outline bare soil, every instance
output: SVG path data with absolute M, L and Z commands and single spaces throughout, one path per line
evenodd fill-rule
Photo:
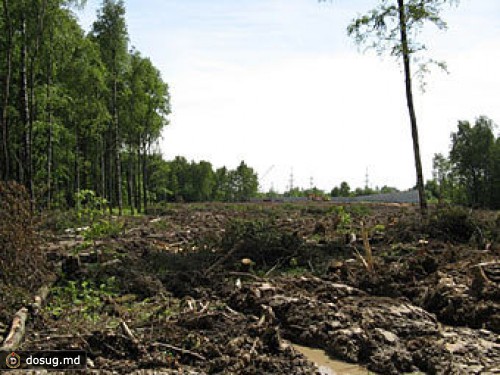
M 20 349 L 82 349 L 88 353 L 88 369 L 94 373 L 145 374 L 316 374 L 318 370 L 311 361 L 291 346 L 290 342 L 326 351 L 333 358 L 362 365 L 374 373 L 485 374 L 500 373 L 500 277 L 498 212 L 473 212 L 468 218 L 472 224 L 458 220 L 456 225 L 443 225 L 436 210 L 426 222 L 419 219 L 415 207 L 402 205 L 358 205 L 341 208 L 330 203 L 305 204 L 171 205 L 148 216 L 109 220 L 122 222 L 124 228 L 120 234 L 87 241 L 76 230 L 63 234 L 44 229 L 44 252 L 58 278 L 41 310 L 33 311 L 27 323 L 26 335 Z M 2 297 L 3 308 L 0 317 L 0 336 L 6 337 L 12 316 L 26 301 Z M 363 232 L 370 246 L 373 260 L 369 260 Z M 459 236 L 471 229 L 467 239 Z

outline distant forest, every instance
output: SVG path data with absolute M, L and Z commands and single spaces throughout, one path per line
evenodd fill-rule
M 73 207 L 78 192 L 90 190 L 106 200 L 110 207 L 117 207 L 121 215 L 124 205 L 135 211 L 145 211 L 149 204 L 162 200 L 243 200 L 256 193 L 258 185 L 256 174 L 242 162 L 234 172 L 223 168 L 214 171 L 209 162 L 191 163 L 180 157 L 171 162 L 163 160 L 159 151 L 158 141 L 170 115 L 170 100 L 168 86 L 153 63 L 134 48 L 130 48 L 123 1 L 105 0 L 89 33 L 84 33 L 72 10 L 83 5 L 80 1 L 47 0 L 30 2 L 2 0 L 0 17 L 0 79 L 2 83 L 0 97 L 1 131 L 0 154 L 0 174 L 3 180 L 15 180 L 26 186 L 34 206 L 38 208 Z
M 259 180 L 256 172 L 243 161 L 233 171 L 224 167 L 216 169 L 207 161 L 189 162 L 181 156 L 167 162 L 162 158 L 158 143 L 171 111 L 168 85 L 150 59 L 129 46 L 129 37 L 125 20 L 125 8 L 123 0 L 104 0 L 89 34 L 85 34 L 72 10 L 83 5 L 84 1 L 43 0 L 30 2 L 3 0 L 0 6 L 0 172 L 1 180 L 15 180 L 26 187 L 34 209 L 68 208 L 76 206 L 78 193 L 89 190 L 106 201 L 109 209 L 117 208 L 120 215 L 126 207 L 131 212 L 145 212 L 149 205 L 164 201 L 245 201 L 258 195 Z M 480 117 L 472 127 L 467 121 L 460 121 L 458 132 L 452 135 L 452 149 L 449 156 L 435 155 L 433 179 L 427 182 L 426 189 L 431 198 L 480 207 L 500 208 L 500 141 L 494 134 L 494 123 L 486 117 Z M 347 183 L 342 183 L 328 194 L 314 188 L 307 190 L 295 189 L 284 194 L 291 196 L 340 196 L 369 194 L 396 190 L 392 188 L 351 190 Z
M 495 135 L 496 126 L 493 121 L 485 116 L 480 116 L 473 125 L 468 121 L 458 121 L 458 131 L 451 134 L 451 148 L 448 156 L 436 154 L 433 160 L 433 178 L 426 183 L 426 190 L 429 195 L 440 201 L 455 203 L 478 208 L 487 208 L 500 209 L 500 137 Z

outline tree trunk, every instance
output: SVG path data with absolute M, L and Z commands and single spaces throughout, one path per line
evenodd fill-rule
M 139 138 L 137 153 L 137 166 L 136 187 L 136 206 L 139 214 L 141 211 L 141 181 L 141 159 L 140 146 L 141 142 Z
M 131 151 L 129 152 L 128 163 L 127 184 L 128 200 L 129 208 L 130 206 L 131 215 L 134 215 L 134 187 L 133 160 L 133 152 Z
M 110 150 L 106 159 L 107 169 L 107 185 L 109 201 L 109 213 L 111 216 L 113 212 L 112 210 L 115 203 L 115 201 L 113 191 L 113 180 L 111 155 L 112 151 Z
M 7 39 L 6 62 L 6 70 L 4 92 L 4 98 L 2 112 L 2 146 L 4 165 L 3 178 L 7 181 L 10 177 L 10 160 L 8 140 L 8 109 L 10 93 L 10 85 L 12 70 L 12 27 L 8 5 L 8 0 L 3 0 L 4 14 L 4 20 L 6 31 Z
M 100 194 L 102 198 L 106 198 L 106 173 L 105 152 L 105 142 L 104 137 L 101 137 L 101 153 L 100 157 L 101 167 L 101 185 L 100 190 L 101 188 L 101 192 Z M 105 206 L 102 207 L 104 214 L 105 208 Z
M 31 149 L 32 143 L 31 139 L 32 131 L 31 125 L 28 93 L 27 60 L 27 46 L 26 21 L 23 14 L 22 25 L 22 35 L 21 58 L 21 91 L 20 89 L 21 113 L 22 123 L 24 127 L 23 163 L 22 167 L 23 181 L 29 192 L 31 204 L 30 202 L 31 209 L 33 209 L 33 201 L 32 154 Z
M 148 200 L 147 188 L 148 182 L 148 178 L 147 160 L 148 156 L 147 149 L 147 144 L 145 140 L 143 140 L 143 153 L 142 166 L 143 172 L 142 170 L 143 176 L 142 174 L 143 180 L 143 201 L 144 213 L 147 214 Z
M 75 125 L 75 178 L 75 193 L 78 195 L 80 192 L 80 163 L 79 156 L 80 152 L 79 147 L 79 139 L 78 128 L 76 124 Z M 78 198 L 77 197 L 76 204 L 77 211 L 79 211 L 81 207 L 80 206 L 80 199 Z
M 400 34 L 402 47 L 403 61 L 404 68 L 407 103 L 411 125 L 415 163 L 417 182 L 417 187 L 419 195 L 421 214 L 426 216 L 427 212 L 427 204 L 425 194 L 421 160 L 419 142 L 417 123 L 413 100 L 411 76 L 410 63 L 410 52 L 408 46 L 407 30 L 405 9 L 404 4 L 404 0 L 398 0 L 399 22 Z
M 116 53 L 117 52 L 113 51 L 113 55 L 115 62 L 113 82 L 113 112 L 114 132 L 115 172 L 115 183 L 116 195 L 119 211 L 119 216 L 122 216 L 123 205 L 122 192 L 122 186 L 120 152 L 119 120 L 118 113 L 118 100 L 117 79 L 118 81 L 116 66 Z
M 115 181 L 116 197 L 118 205 L 119 211 L 119 216 L 122 216 L 123 212 L 123 207 L 122 186 L 121 166 L 120 153 L 120 148 L 119 146 L 120 142 L 119 138 L 118 121 L 118 117 L 115 113 L 115 130 L 114 139 L 115 143 L 114 147 L 115 155 Z
M 29 156 L 29 166 L 28 164 L 30 180 L 29 185 L 29 190 L 31 202 L 31 209 L 33 210 L 35 203 L 34 181 L 33 180 L 34 176 L 33 169 L 33 126 L 35 119 L 36 112 L 35 111 L 35 75 L 36 63 L 44 27 L 45 12 L 47 4 L 47 0 L 42 2 L 42 6 L 38 13 L 37 26 L 36 25 L 35 43 L 34 48 L 31 52 L 30 56 L 29 73 L 29 103 L 28 107 L 30 112 L 29 121 L 29 139 L 30 143 L 29 148 L 30 151 Z
M 52 57 L 52 51 L 53 31 L 52 27 L 50 31 L 48 58 L 47 77 L 47 103 L 48 127 L 48 139 L 47 162 L 47 208 L 51 210 L 52 194 L 52 169 L 53 147 L 52 111 L 51 100 L 52 71 L 53 70 Z

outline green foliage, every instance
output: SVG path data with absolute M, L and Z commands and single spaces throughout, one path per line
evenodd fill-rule
M 106 300 L 107 299 L 116 297 L 118 294 L 118 287 L 114 277 L 110 277 L 104 283 L 98 284 L 88 281 L 69 281 L 63 285 L 55 287 L 51 291 L 52 298 L 50 303 L 46 306 L 45 310 L 56 318 L 65 316 L 70 311 L 77 314 L 87 320 L 97 322 L 100 318 L 100 312 Z
M 353 221 L 350 213 L 346 211 L 345 207 L 343 206 L 334 206 L 331 208 L 331 212 L 335 214 L 338 217 L 339 221 L 337 228 L 337 232 L 340 234 L 348 234 L 352 233 L 352 223 Z
M 211 163 L 205 161 L 195 162 L 193 161 L 189 162 L 183 157 L 177 156 L 173 161 L 165 162 L 165 172 L 164 179 L 157 181 L 165 190 L 169 200 L 181 202 L 194 202 L 213 201 L 238 202 L 247 201 L 257 194 L 258 184 L 257 174 L 242 161 L 235 170 L 228 170 L 225 166 L 214 171 Z
M 351 194 L 351 189 L 348 183 L 344 181 L 342 181 L 339 187 L 334 187 L 331 192 L 331 196 L 334 197 L 349 197 Z
M 494 178 L 491 161 L 495 146 L 495 138 L 493 134 L 493 122 L 484 116 L 477 119 L 473 127 L 468 121 L 459 121 L 458 126 L 458 131 L 452 134 L 452 148 L 450 152 L 450 160 L 461 181 L 466 190 L 467 204 L 475 206 L 488 206 L 491 201 L 491 186 Z
M 123 233 L 124 224 L 121 222 L 110 220 L 100 219 L 99 221 L 95 222 L 87 229 L 83 232 L 83 236 L 85 240 L 94 240 L 101 239 L 107 237 L 116 237 Z
M 308 189 L 301 189 L 296 187 L 282 194 L 286 197 L 299 197 L 308 198 L 309 200 L 320 201 L 328 201 L 329 197 L 327 193 L 320 189 L 316 187 L 312 187 Z M 270 192 L 270 196 L 271 198 L 274 192 Z
M 478 227 L 470 215 L 465 209 L 458 207 L 450 207 L 452 208 L 442 209 L 437 211 L 436 214 L 432 215 L 429 220 L 428 231 L 431 237 L 453 242 L 468 242 Z
M 440 201 L 464 204 L 469 206 L 478 207 L 500 208 L 500 137 L 495 138 L 493 131 L 495 124 L 485 116 L 480 116 L 472 127 L 468 121 L 459 121 L 457 132 L 452 133 L 452 143 L 449 158 L 437 153 L 434 158 L 434 165 L 433 179 L 427 183 L 432 194 Z
M 125 8 L 123 0 L 104 0 L 102 7 L 99 11 L 98 16 L 98 20 L 94 22 L 92 33 L 99 45 L 103 62 L 114 75 L 117 75 L 120 70 L 123 71 L 126 66 L 128 38 L 128 34 L 125 19 Z
M 286 264 L 293 258 L 297 256 L 303 240 L 295 234 L 281 229 L 272 221 L 264 220 L 254 220 L 250 221 L 244 220 L 233 220 L 228 225 L 221 243 L 224 250 L 229 251 L 236 247 L 237 251 L 234 255 L 236 263 L 243 258 L 248 258 L 255 262 L 256 267 L 271 267 L 280 261 Z
M 75 193 L 75 197 L 78 215 L 81 221 L 87 223 L 93 223 L 96 218 L 101 216 L 103 211 L 108 203 L 105 198 L 98 197 L 94 191 L 90 190 L 82 190 Z
M 416 0 L 409 0 L 401 1 L 404 11 L 406 35 L 407 39 L 405 44 L 401 39 L 401 29 L 399 9 L 399 1 L 383 1 L 375 8 L 353 20 L 347 29 L 348 34 L 353 37 L 358 44 L 365 46 L 369 49 L 374 49 L 379 55 L 387 52 L 391 55 L 399 58 L 405 54 L 412 57 L 414 62 L 418 64 L 417 77 L 421 80 L 422 90 L 425 84 L 423 80 L 424 75 L 434 66 L 446 71 L 446 66 L 444 62 L 431 59 L 423 60 L 417 53 L 427 50 L 426 45 L 418 40 L 418 36 L 426 23 L 432 24 L 439 29 L 447 29 L 447 24 L 440 16 L 442 9 L 447 5 L 451 5 L 459 1 L 453 0 L 430 0 L 426 1 Z
M 331 197 L 353 197 L 369 195 L 378 194 L 384 194 L 397 192 L 400 191 L 396 188 L 387 186 L 383 186 L 382 188 L 377 187 L 373 188 L 368 187 L 360 188 L 359 187 L 352 191 L 348 183 L 344 181 L 339 185 L 341 186 L 336 186 L 332 189 L 330 193 Z
M 75 198 L 77 209 L 78 220 L 80 225 L 89 225 L 82 233 L 83 237 L 87 241 L 102 239 L 100 238 L 117 236 L 123 232 L 124 223 L 114 220 L 103 218 L 103 213 L 108 203 L 106 199 L 97 196 L 95 192 L 91 190 L 83 190 L 75 193 Z
M 351 215 L 359 217 L 363 217 L 368 215 L 372 212 L 369 206 L 361 204 L 352 204 L 346 207 L 347 210 Z
M 452 0 L 402 0 L 392 1 L 382 0 L 376 8 L 352 21 L 347 30 L 349 35 L 354 37 L 357 43 L 374 49 L 380 54 L 387 51 L 403 63 L 407 104 L 411 126 L 414 155 L 421 214 L 425 216 L 427 208 L 418 135 L 417 119 L 413 97 L 413 88 L 412 81 L 415 76 L 411 68 L 411 62 L 420 64 L 416 77 L 420 79 L 422 91 L 426 83 L 422 78 L 432 64 L 446 70 L 445 63 L 436 61 L 432 59 L 422 62 L 422 57 L 417 55 L 427 47 L 418 40 L 417 36 L 421 33 L 424 24 L 429 23 L 433 24 L 440 29 L 446 28 L 446 24 L 440 17 L 441 10 L 447 4 L 456 2 Z
M 142 193 L 165 198 L 166 192 L 161 190 L 162 171 L 156 171 L 156 165 L 148 169 L 148 152 L 159 137 L 162 129 L 169 122 L 166 118 L 170 112 L 168 85 L 164 83 L 158 70 L 149 59 L 142 57 L 136 50 L 129 53 L 124 1 L 118 0 L 104 0 L 90 35 L 85 35 L 70 6 L 83 6 L 84 1 L 67 1 L 55 0 L 27 2 L 9 0 L 0 4 L 0 68 L 3 84 L 0 89 L 0 139 L 6 134 L 6 144 L 0 142 L 0 176 L 6 180 L 15 180 L 34 189 L 30 193 L 39 207 L 64 209 L 76 207 L 80 215 L 78 192 L 91 189 L 110 203 L 110 209 L 118 205 L 120 195 L 125 195 L 133 211 L 139 208 Z M 148 177 L 156 184 L 150 190 Z M 121 162 L 125 155 L 130 156 L 125 164 Z M 10 79 L 6 79 L 6 70 L 10 68 Z M 21 51 L 28 57 L 21 60 Z M 20 106 L 21 97 L 26 104 Z M 17 78 L 25 75 L 26 81 Z M 120 172 L 121 165 L 128 167 Z

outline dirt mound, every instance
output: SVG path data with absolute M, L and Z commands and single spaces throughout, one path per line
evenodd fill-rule
M 498 257 L 495 253 L 492 232 L 481 226 L 482 240 L 476 242 L 477 227 L 467 243 L 447 243 L 411 227 L 407 240 L 397 226 L 413 214 L 414 208 L 397 206 L 341 207 L 327 204 L 297 206 L 281 205 L 212 205 L 202 206 L 174 205 L 161 212 L 161 216 L 125 219 L 107 218 L 111 222 L 101 228 L 112 228 L 120 220 L 120 235 L 100 233 L 99 237 L 89 240 L 75 228 L 62 235 L 56 231 L 53 243 L 47 246 L 48 256 L 55 262 L 61 262 L 65 272 L 53 287 L 44 308 L 28 323 L 27 334 L 21 349 L 84 349 L 88 354 L 89 373 L 122 373 L 209 374 L 224 373 L 247 374 L 313 374 L 317 369 L 290 346 L 289 342 L 320 348 L 336 358 L 365 365 L 372 371 L 389 374 L 418 371 L 437 374 L 460 373 L 469 374 L 495 372 L 500 360 L 500 342 L 494 332 L 498 332 Z M 371 260 L 366 255 L 367 242 L 372 250 Z M 373 263 L 369 271 L 367 259 Z
M 465 328 L 443 328 L 437 321 L 435 316 L 420 308 L 400 300 L 390 298 L 367 296 L 361 291 L 349 286 L 322 281 L 318 279 L 303 278 L 284 284 L 251 284 L 234 293 L 231 300 L 231 306 L 251 314 L 261 309 L 263 314 L 268 308 L 280 323 L 284 336 L 292 341 L 305 345 L 322 349 L 334 356 L 350 362 L 366 364 L 370 370 L 386 374 L 398 374 L 403 372 L 422 371 L 433 373 L 471 373 L 494 370 L 500 358 L 500 344 L 496 335 L 487 331 L 476 331 Z M 328 299 L 325 295 L 326 290 L 330 291 Z M 481 363 L 477 360 L 481 355 L 483 359 Z M 322 296 L 321 301 L 316 296 Z

